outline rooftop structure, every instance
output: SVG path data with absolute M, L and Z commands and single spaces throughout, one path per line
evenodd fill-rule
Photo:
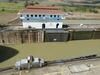
M 64 19 L 65 13 L 63 11 L 59 10 L 60 9 L 54 6 L 27 6 L 26 8 L 22 10 L 18 13 L 20 16 L 20 18 L 23 24 L 23 28 L 28 29 L 62 29 L 63 25 L 62 27 L 63 24 L 62 19 Z

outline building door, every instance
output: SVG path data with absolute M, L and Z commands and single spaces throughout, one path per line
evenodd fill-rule
M 56 29 L 58 29 L 59 23 L 56 24 Z
M 42 29 L 45 29 L 45 24 L 43 22 L 42 26 Z
M 29 24 L 28 27 L 28 29 L 31 29 L 32 28 Z

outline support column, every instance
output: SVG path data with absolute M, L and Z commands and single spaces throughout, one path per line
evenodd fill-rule
M 98 29 L 94 29 L 93 32 L 92 39 L 96 38 L 95 37 L 95 33 L 97 30 Z
M 73 40 L 73 34 L 74 30 L 69 30 L 70 36 L 69 37 L 69 41 Z

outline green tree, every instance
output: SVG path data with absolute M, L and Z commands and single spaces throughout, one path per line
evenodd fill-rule
M 72 12 L 74 11 L 70 9 L 69 11 Z
M 35 4 L 39 4 L 36 0 Z
M 55 4 L 50 5 L 53 6 L 55 6 Z
M 18 1 L 13 2 L 16 3 L 18 3 Z
M 9 0 L 10 3 L 14 1 L 13 0 Z
M 35 3 L 31 2 L 30 5 L 34 6 L 34 4 Z
M 24 3 L 25 8 L 29 5 L 28 0 L 26 0 L 25 5 Z
M 2 10 L 3 11 L 5 11 L 3 7 Z
M 63 8 L 63 11 L 66 12 L 66 10 L 67 9 Z
M 86 12 L 86 7 L 82 7 L 82 12 Z
M 92 12 L 92 9 L 90 7 L 89 12 Z
M 98 13 L 98 10 L 93 10 L 94 13 Z

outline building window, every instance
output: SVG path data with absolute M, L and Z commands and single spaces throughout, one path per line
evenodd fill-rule
M 53 16 L 56 17 L 56 15 Z
M 22 17 L 22 15 L 19 16 Z
M 32 28 L 29 24 L 28 28 L 31 29 Z
M 58 16 L 59 18 L 59 15 Z
M 21 22 L 23 22 L 23 20 L 21 18 Z
M 45 17 L 45 15 L 42 16 Z
M 41 17 L 41 15 L 38 16 Z
M 33 17 L 33 15 L 30 16 Z
M 34 16 L 37 17 L 37 15 Z
M 26 16 L 29 17 L 29 15 Z
M 49 16 L 52 17 L 52 15 Z
M 27 20 L 29 20 L 28 18 Z

